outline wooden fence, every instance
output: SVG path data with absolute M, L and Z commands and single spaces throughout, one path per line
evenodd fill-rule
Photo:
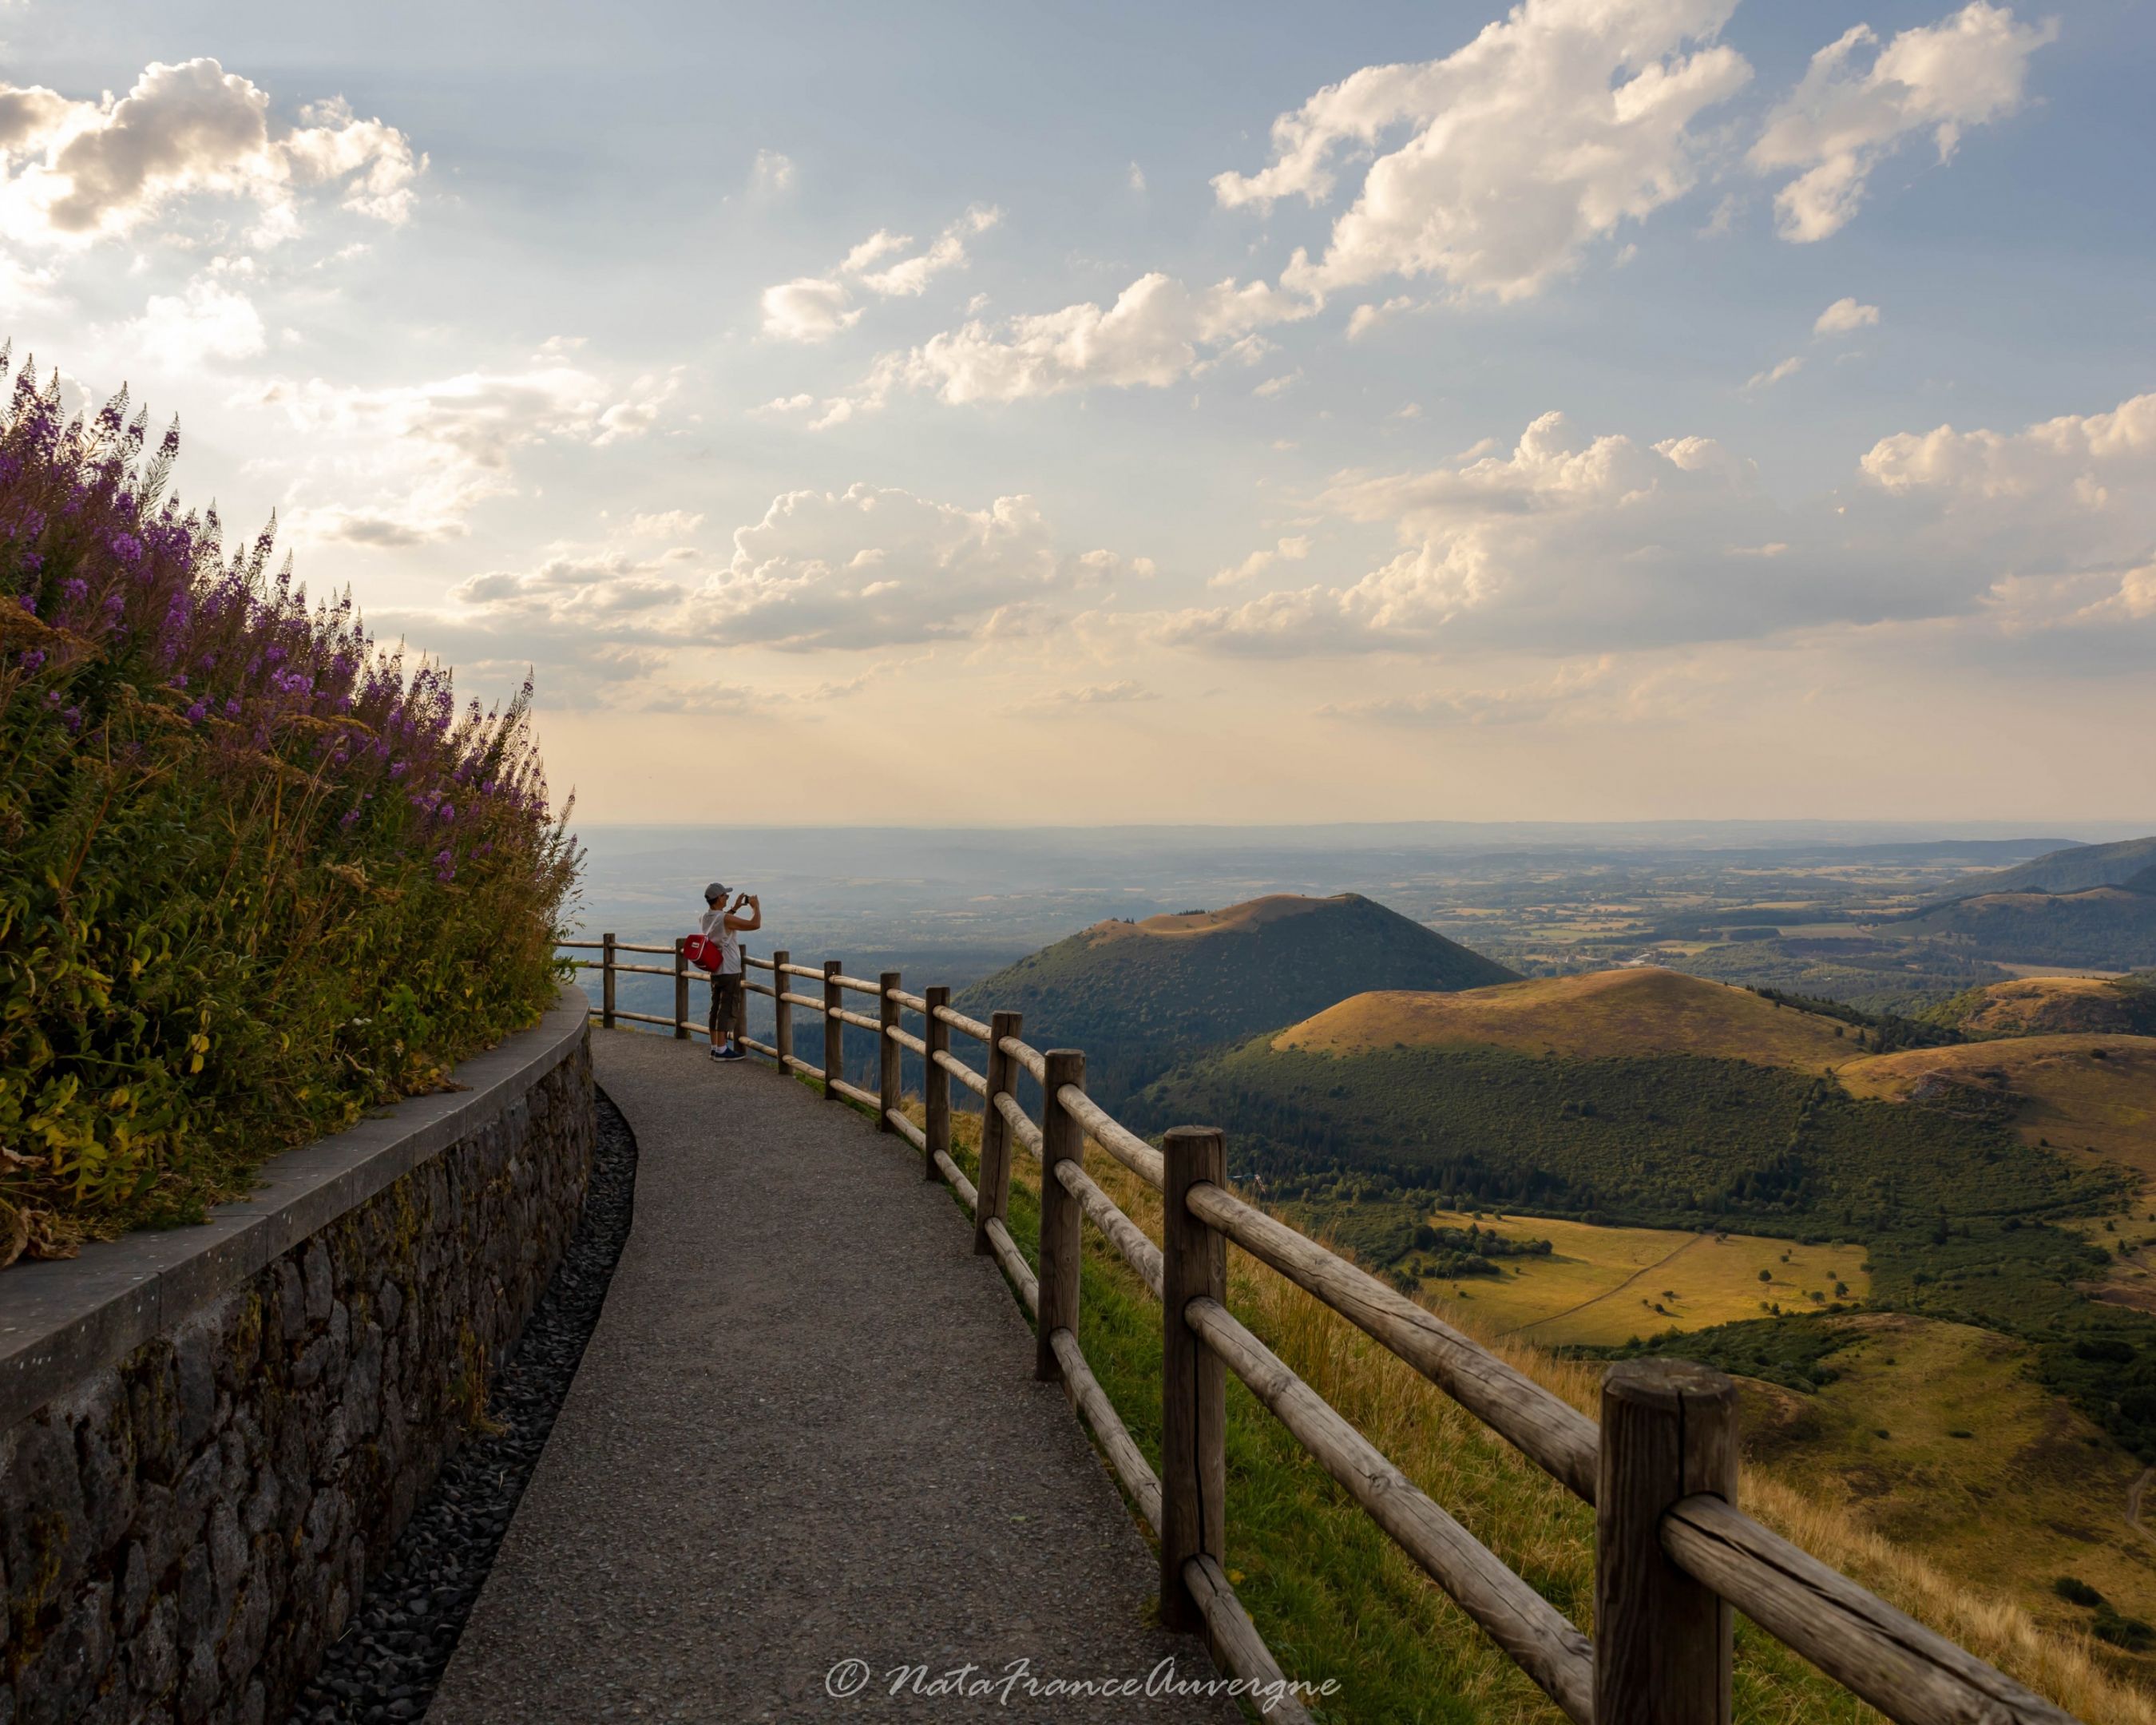
M 1037 1050 L 1021 1040 L 1019 1014 L 997 1011 L 988 1024 L 952 1009 L 945 987 L 907 993 L 896 972 L 870 980 L 845 974 L 839 960 L 798 966 L 783 951 L 745 963 L 771 979 L 744 985 L 774 1003 L 775 1043 L 745 1045 L 863 1109 L 922 1153 L 925 1178 L 947 1182 L 973 1214 L 976 1251 L 995 1258 L 1037 1321 L 1036 1377 L 1061 1383 L 1159 1543 L 1162 1617 L 1172 1627 L 1203 1632 L 1232 1676 L 1285 1687 L 1286 1681 L 1224 1570 L 1225 1372 L 1233 1371 L 1310 1454 L 1578 1725 L 1724 1725 L 1731 1719 L 1732 1607 L 1903 1725 L 2075 1725 L 2070 1715 L 1783 1539 L 1738 1509 L 1737 1399 L 1727 1376 L 1683 1361 L 1623 1361 L 1605 1375 L 1599 1424 L 1399 1292 L 1238 1196 L 1227 1183 L 1224 1135 L 1211 1127 L 1174 1128 L 1156 1149 L 1086 1095 L 1082 1052 Z M 1586 1635 L 1412 1482 L 1227 1310 L 1225 1245 L 1230 1241 L 1325 1304 L 1420 1373 L 1596 1511 L 1594 1633 Z M 1090 1368 L 1077 1342 L 1081 1228 L 1092 1221 L 1164 1307 L 1162 1470 L 1155 1475 Z M 681 1040 L 704 1032 L 689 1013 L 690 971 L 681 946 L 631 946 L 611 935 L 566 946 L 603 955 L 576 963 L 603 972 L 600 1019 L 660 1025 Z M 1163 1194 L 1163 1240 L 1158 1248 L 1083 1169 L 1086 1139 Z M 1006 1226 L 1013 1145 L 1041 1165 L 1038 1275 Z M 951 1083 L 982 1098 L 977 1187 L 950 1157 Z M 619 1010 L 614 978 L 624 972 L 675 978 L 672 1018 Z M 879 1039 L 879 1088 L 847 1082 L 842 1059 L 847 1028 Z M 923 1128 L 901 1109 L 901 1055 L 920 1055 L 928 1075 Z M 825 1029 L 820 1068 L 793 1054 L 794 1012 L 818 1014 Z M 1020 1071 L 1040 1085 L 1041 1117 L 1030 1117 L 1015 1091 Z M 983 1071 L 951 1053 L 953 1031 L 983 1046 Z M 1267 1717 L 1308 1719 L 1291 1694 Z M 621 963 L 621 953 L 667 955 L 667 966 Z M 874 1014 L 850 1009 L 849 993 L 873 999 Z

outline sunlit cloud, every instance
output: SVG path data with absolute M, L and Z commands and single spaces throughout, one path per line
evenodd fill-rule
M 1934 24 L 1901 31 L 1884 45 L 1871 26 L 1859 23 L 1815 55 L 1803 83 L 1775 110 L 1749 154 L 1750 163 L 1761 174 L 1797 172 L 1774 195 L 1778 231 L 1788 241 L 1812 243 L 1835 234 L 1856 215 L 1876 167 L 1912 137 L 1928 134 L 1942 163 L 1952 157 L 1965 130 L 2008 117 L 2022 107 L 2030 58 L 2059 34 L 2056 19 L 2025 26 L 2010 8 L 1976 1 Z

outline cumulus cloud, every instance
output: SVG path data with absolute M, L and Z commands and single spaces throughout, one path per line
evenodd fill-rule
M 861 647 L 1038 633 L 1052 624 L 1071 595 L 1109 588 L 1121 576 L 1150 574 L 1151 563 L 1101 549 L 1074 556 L 1062 552 L 1033 498 L 1003 496 L 979 511 L 925 499 L 898 489 L 855 485 L 843 493 L 797 490 L 777 497 L 761 521 L 737 531 L 732 562 L 696 594 L 690 608 L 697 638 L 721 644 L 761 644 L 793 650 Z
M 1940 427 L 1882 439 L 1861 459 L 1862 478 L 1907 524 L 1906 554 L 1922 562 L 1960 566 L 1989 577 L 1989 608 L 2003 627 L 2035 629 L 2148 616 L 2149 567 L 2156 552 L 2156 394 L 2143 394 L 2102 413 L 2064 415 L 2011 432 Z
M 426 164 L 403 133 L 378 120 L 357 118 L 341 99 L 300 109 L 296 126 L 274 117 L 268 92 L 207 57 L 177 64 L 151 63 L 123 98 L 76 101 L 44 87 L 0 86 L 0 223 L 13 239 L 75 244 L 132 232 L 181 200 L 198 196 L 238 199 L 256 208 L 251 236 L 259 244 L 273 243 L 298 232 L 300 193 L 335 187 L 343 208 L 377 220 L 399 223 L 409 216 L 416 182 Z
M 1282 561 L 1301 561 L 1308 556 L 1312 540 L 1306 535 L 1280 538 L 1274 547 L 1252 552 L 1238 564 L 1221 568 L 1209 579 L 1208 585 L 1218 588 L 1241 584 L 1257 577 Z
M 672 529 L 680 516 L 637 517 L 608 544 L 557 546 L 537 566 L 477 573 L 449 590 L 433 634 L 457 629 L 480 651 L 496 655 L 512 644 L 529 656 L 590 666 L 590 653 L 605 647 L 609 673 L 629 664 L 655 677 L 687 655 L 706 669 L 715 649 L 758 645 L 799 653 L 1044 634 L 1062 623 L 1074 603 L 1111 595 L 1119 579 L 1150 575 L 1151 563 L 1105 550 L 1066 552 L 1031 497 L 1007 495 L 975 511 L 891 489 L 856 484 L 841 494 L 805 490 L 779 494 L 760 518 L 736 530 L 729 553 L 714 562 L 688 546 L 649 550 L 654 521 Z M 823 685 L 824 698 L 855 691 L 883 665 L 843 685 Z
M 2082 509 L 2146 511 L 2153 501 L 2149 489 L 2156 481 L 2156 393 L 2130 398 L 2113 410 L 2089 415 L 2064 415 L 2008 434 L 1984 429 L 1963 433 L 1947 424 L 1922 434 L 1902 434 L 1880 439 L 1859 464 L 1866 478 L 1890 494 L 1927 494 L 1969 503 L 2051 497 Z
M 1085 301 L 1051 313 L 1016 316 L 995 326 L 977 318 L 906 352 L 883 355 L 860 391 L 828 405 L 822 424 L 839 424 L 856 412 L 880 407 L 897 388 L 926 391 L 947 403 L 1004 403 L 1093 387 L 1164 388 L 1222 360 L 1255 361 L 1268 351 L 1255 338 L 1265 327 L 1310 316 L 1317 305 L 1259 281 L 1240 286 L 1231 279 L 1196 291 L 1157 271 L 1139 278 L 1107 306 Z
M 1381 302 L 1365 303 L 1356 307 L 1350 316 L 1346 331 L 1348 340 L 1357 341 L 1399 315 L 1416 308 L 1416 303 L 1410 295 L 1391 296 Z
M 1332 196 L 1339 160 L 1373 157 L 1353 206 L 1338 218 L 1322 259 L 1297 253 L 1282 285 L 1318 295 L 1393 275 L 1439 278 L 1459 290 L 1512 300 L 1532 295 L 1574 263 L 1584 248 L 1684 195 L 1696 183 L 1705 146 L 1697 127 L 1702 116 L 1743 88 L 1751 71 L 1742 55 L 1716 40 L 1737 0 L 1526 0 L 1457 52 L 1431 62 L 1365 68 L 1274 121 L 1271 162 L 1255 174 L 1221 173 L 1212 183 L 1222 205 L 1265 207 L 1297 196 L 1317 206 Z
M 516 489 L 512 457 L 521 449 L 555 439 L 600 448 L 644 435 L 679 381 L 675 374 L 646 375 L 624 388 L 562 360 L 557 351 L 516 372 L 470 372 L 418 385 L 354 388 L 314 380 L 270 382 L 246 398 L 281 410 L 311 453 L 288 519 L 296 536 L 398 548 L 459 536 L 472 507 Z
M 1826 308 L 1815 321 L 1815 335 L 1825 336 L 1851 333 L 1862 328 L 1876 326 L 1880 323 L 1881 314 L 1878 305 L 1860 303 L 1852 296 L 1844 296 Z
M 764 333 L 778 340 L 804 343 L 823 342 L 859 322 L 864 311 L 852 302 L 855 286 L 880 297 L 915 297 L 923 294 L 934 277 L 968 264 L 967 240 L 998 224 L 1002 213 L 993 207 L 973 206 L 924 250 L 886 263 L 894 253 L 911 252 L 916 243 L 911 236 L 880 229 L 851 249 L 830 275 L 801 278 L 767 289 L 762 297 Z
M 918 254 L 872 270 L 869 266 L 892 249 L 904 249 L 913 242 L 881 232 L 853 249 L 842 268 L 859 276 L 863 286 L 880 296 L 919 296 L 936 275 L 964 265 L 968 260 L 967 240 L 994 227 L 1002 218 L 999 208 L 976 205 L 944 229 L 932 245 Z
M 1942 427 L 1883 438 L 1852 465 L 1847 484 L 1787 505 L 1759 484 L 1752 464 L 1706 438 L 1678 438 L 1647 445 L 1620 434 L 1585 437 L 1558 413 L 1537 419 L 1509 452 L 1470 451 L 1428 473 L 1341 475 L 1316 501 L 1334 517 L 1390 529 L 1397 553 L 1353 583 L 1281 588 L 1235 603 L 1152 615 L 1142 626 L 1154 639 L 1208 652 L 1265 656 L 1483 649 L 1582 652 L 1774 636 L 1804 629 L 1922 622 L 2003 634 L 2148 619 L 2156 592 L 2156 394 L 2092 414 L 2070 414 L 2010 432 Z
M 2023 105 L 2029 61 L 2036 50 L 2057 38 L 2057 20 L 2023 25 L 2009 8 L 1976 1 L 1933 24 L 1900 31 L 1883 48 L 1871 27 L 1859 23 L 1815 54 L 1804 80 L 1772 116 L 1748 154 L 1752 167 L 1763 175 L 1796 171 L 1774 197 L 1778 230 L 1784 239 L 1800 243 L 1820 240 L 1840 230 L 1858 212 L 1872 172 L 1913 136 L 1929 134 L 1942 162 L 1951 158 L 1965 129 L 2008 117 Z
M 801 278 L 764 290 L 762 298 L 763 333 L 778 340 L 803 343 L 821 343 L 854 325 L 863 314 L 859 308 L 850 308 L 848 290 L 837 280 L 819 278 Z
M 205 275 L 189 283 L 179 295 L 151 295 L 141 316 L 129 325 L 129 332 L 141 349 L 166 367 L 177 370 L 199 367 L 206 361 L 244 359 L 263 352 L 267 340 L 264 321 L 249 296 L 213 275 Z
M 1536 419 L 1508 453 L 1471 455 L 1424 473 L 1342 475 L 1318 501 L 1334 516 L 1392 528 L 1401 547 L 1396 556 L 1352 586 L 1272 592 L 1235 608 L 1188 610 L 1163 619 L 1158 632 L 1168 642 L 1225 652 L 1261 655 L 1428 649 L 1449 635 L 1471 629 L 1486 637 L 1590 636 L 1599 629 L 1637 635 L 1718 625 L 1748 601 L 1731 593 L 1721 547 L 1745 536 L 1772 506 L 1758 495 L 1752 466 L 1709 439 L 1681 437 L 1646 447 L 1622 434 L 1585 438 L 1561 413 Z
M 1748 390 L 1755 391 L 1769 388 L 1796 374 L 1803 369 L 1805 361 L 1799 356 L 1791 356 L 1783 359 L 1772 367 L 1755 373 L 1748 379 L 1745 387 Z

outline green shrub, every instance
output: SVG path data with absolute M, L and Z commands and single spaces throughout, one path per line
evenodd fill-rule
M 68 1252 L 80 1238 L 200 1215 L 205 1203 L 244 1189 L 253 1168 L 280 1148 L 353 1122 L 364 1109 L 437 1082 L 443 1067 L 536 1019 L 554 988 L 553 939 L 578 859 L 549 803 L 526 721 L 530 687 L 500 711 L 458 711 L 447 672 L 377 650 L 346 598 L 311 607 L 286 565 L 270 576 L 270 533 L 227 560 L 215 515 L 184 514 L 161 494 L 177 447 L 177 429 L 143 461 L 144 418 L 127 422 L 125 392 L 90 419 L 62 423 L 56 382 L 43 391 L 26 368 L 0 418 L 0 1259 Z

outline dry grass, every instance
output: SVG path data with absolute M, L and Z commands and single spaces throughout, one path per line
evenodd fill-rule
M 1229 1306 L 1298 1373 L 1435 1501 L 1584 1627 L 1592 1619 L 1592 1515 L 1567 1491 L 1402 1362 L 1300 1289 L 1237 1250 L 1230 1252 Z M 2156 1725 L 2156 1702 L 2107 1669 L 2092 1640 L 2044 1630 L 2025 1609 L 1952 1577 L 1924 1558 L 1868 1531 L 1845 1509 L 1810 1498 L 1764 1467 L 1745 1472 L 1743 1504 L 1758 1520 L 2092 1725 Z M 1236 1530 L 1276 1507 L 1281 1482 L 1230 1476 L 1229 1563 L 1250 1572 L 1245 1600 L 1291 1675 L 1296 1647 L 1309 1633 L 1293 1612 L 1317 1586 L 1309 1577 L 1272 1573 L 1279 1563 L 1323 1564 L 1348 1523 L 1367 1522 L 1358 1507 L 1337 1491 L 1256 1405 L 1239 1396 L 1243 1415 L 1279 1435 L 1268 1465 L 1301 1471 L 1316 1487 L 1297 1507 L 1313 1523 L 1296 1543 L 1254 1554 Z M 1368 1608 L 1408 1613 L 1409 1637 L 1444 1639 L 1458 1694 L 1472 1704 L 1471 1717 L 1497 1722 L 1554 1720 L 1562 1716 L 1399 1549 L 1381 1538 L 1376 1572 L 1365 1578 Z M 1762 1725 L 1878 1717 L 1761 1631 L 1740 1625 L 1738 1717 Z M 1600 1370 L 1586 1363 L 1557 1359 L 1520 1341 L 1481 1337 L 1491 1351 L 1588 1413 L 1597 1409 Z M 1091 1144 L 1087 1168 L 1150 1237 L 1159 1239 L 1160 1197 Z M 1089 1227 L 1091 1268 L 1144 1301 L 1138 1281 Z M 1021 1155 L 1020 1181 L 1037 1190 L 1037 1170 Z
M 1826 1358 L 1836 1378 L 1809 1397 L 1761 1386 L 1746 1399 L 1748 1448 L 1810 1500 L 1843 1507 L 1855 1523 L 1955 1574 L 1986 1576 L 1991 1589 L 2025 1606 L 2042 1628 L 2076 1634 L 2090 1625 L 2090 1613 L 2058 1597 L 2052 1583 L 2066 1574 L 2097 1587 L 2125 1615 L 2156 1618 L 2156 1547 L 2128 1524 L 2125 1510 L 2142 1464 L 2035 1378 L 2030 1344 L 1982 1328 L 1897 1313 L 1870 1313 L 1836 1321 L 1847 1344 Z M 2156 1664 L 2144 1656 L 2135 1672 L 2145 1682 Z
M 1255 928 L 1342 901 L 1341 896 L 1329 899 L 1277 893 L 1216 911 L 1161 914 L 1133 924 L 1112 920 L 1095 926 L 1086 932 L 1103 939 L 1119 939 L 1147 936 L 1183 937 Z
M 2034 1036 L 1928 1050 L 1912 1050 L 1863 1059 L 1843 1068 L 1838 1076 L 1847 1091 L 1861 1098 L 1904 1101 L 1928 1076 L 2022 1099 L 2015 1127 L 2028 1142 L 2046 1140 L 2056 1148 L 2090 1152 L 2124 1163 L 2145 1174 L 2156 1175 L 2156 1038 L 2106 1034 Z
M 1964 1029 L 2001 1035 L 2040 1034 L 2071 1029 L 2073 1022 L 2090 1014 L 2100 1014 L 2119 993 L 2107 978 L 2077 975 L 2022 976 L 1974 990 L 1972 1003 L 1960 1025 Z
M 1456 1324 L 1469 1312 L 1479 1333 L 1522 1336 L 1543 1346 L 1616 1345 L 1672 1329 L 1690 1330 L 1760 1316 L 1770 1302 L 1796 1312 L 1817 1310 L 1833 1299 L 1862 1300 L 1869 1296 L 1866 1249 L 1860 1245 L 1813 1245 L 1758 1236 L 1607 1226 L 1540 1218 L 1481 1223 L 1486 1233 L 1553 1242 L 1552 1255 L 1496 1260 L 1501 1276 L 1460 1280 L 1429 1279 L 1421 1290 L 1427 1301 Z M 1443 1227 L 1463 1226 L 1461 1217 L 1441 1211 L 1430 1219 Z
M 1343 1686 L 1327 1725 L 1556 1725 L 1563 1716 L 1231 1379 L 1227 1567 L 1241 1598 L 1288 1675 L 1312 1682 L 1335 1676 Z M 1239 1317 L 1424 1491 L 1583 1628 L 1592 1627 L 1592 1512 L 1411 1368 L 1313 1298 L 1237 1250 L 1229 1251 L 1229 1304 Z M 1936 1563 L 1870 1530 L 1848 1509 L 1800 1490 L 1771 1466 L 1748 1465 L 1741 1498 L 1749 1513 L 1835 1568 L 2092 1725 L 2156 1725 L 2156 1701 L 2118 1673 L 2090 1636 L 2046 1629 L 2024 1608 L 1954 1577 Z M 1158 1307 L 1112 1247 L 1088 1225 L 1082 1340 L 1091 1364 L 1149 1460 L 1158 1466 Z M 1735 1717 L 1745 1725 L 1856 1725 L 1882 1717 L 1740 1616 Z M 1446 1313 L 1496 1354 L 1591 1415 L 1597 1410 L 1601 1370 L 1480 1329 L 1476 1317 Z M 1087 1171 L 1156 1243 L 1160 1237 L 1160 1196 L 1089 1141 Z M 1016 1154 L 1011 1209 L 1014 1232 L 1031 1260 L 1037 1224 L 1038 1164 Z M 953 1155 L 973 1173 L 977 1120 L 955 1117 Z
M 1859 1050 L 1833 1019 L 1781 1007 L 1748 990 L 1654 967 L 1538 979 L 1446 993 L 1377 992 L 1356 996 L 1279 1034 L 1272 1047 L 1350 1055 L 1393 1048 L 1491 1045 L 1533 1054 L 1552 1053 L 1579 1058 L 1684 1055 L 1737 1060 L 1815 1072 L 1851 1060 Z

